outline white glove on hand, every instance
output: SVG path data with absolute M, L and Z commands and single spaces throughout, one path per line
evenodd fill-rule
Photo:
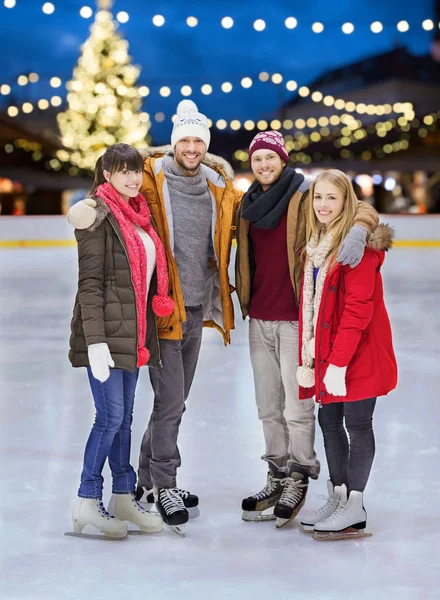
M 96 209 L 97 204 L 95 200 L 91 198 L 87 198 L 78 202 L 71 207 L 67 214 L 67 221 L 76 229 L 86 229 L 92 226 L 96 218 Z
M 109 367 L 114 367 L 115 365 L 110 353 L 107 343 L 96 343 L 98 344 L 93 344 L 88 347 L 88 356 L 90 366 L 93 376 L 103 384 L 110 376 L 110 371 Z
M 367 229 L 359 225 L 354 225 L 345 238 L 342 244 L 337 258 L 337 262 L 341 262 L 344 266 L 349 264 L 351 268 L 356 267 L 361 261 L 363 257 L 366 243 L 367 233 Z
M 334 396 L 346 396 L 346 389 L 345 378 L 347 367 L 339 367 L 329 364 L 323 381 L 328 393 Z

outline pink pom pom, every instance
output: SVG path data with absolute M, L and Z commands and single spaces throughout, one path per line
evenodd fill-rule
M 147 348 L 143 347 L 139 347 L 138 350 L 138 361 L 137 366 L 140 367 L 144 366 L 148 361 L 150 357 L 150 354 Z
M 152 307 L 155 314 L 159 317 L 164 317 L 169 315 L 173 313 L 174 307 L 174 301 L 167 296 L 162 296 L 154 295 L 152 303 Z

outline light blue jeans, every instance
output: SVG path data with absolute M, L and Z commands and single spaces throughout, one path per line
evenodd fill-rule
M 102 470 L 107 457 L 112 474 L 113 482 L 112 491 L 116 494 L 134 493 L 136 482 L 136 473 L 130 463 L 131 435 L 131 429 L 135 392 L 138 378 L 139 370 L 133 373 L 119 369 L 110 369 L 110 377 L 103 383 L 93 377 L 91 369 L 87 369 L 96 412 L 95 420 L 85 448 L 84 461 L 78 496 L 84 498 L 101 498 L 103 487 Z

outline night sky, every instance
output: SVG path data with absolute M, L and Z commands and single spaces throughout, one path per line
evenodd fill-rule
M 273 0 L 269 2 L 195 1 L 165 0 L 157 4 L 146 0 L 115 0 L 113 8 L 114 16 L 120 11 L 129 12 L 130 20 L 118 28 L 128 41 L 133 62 L 142 68 L 138 85 L 147 85 L 151 90 L 142 108 L 153 115 L 161 110 L 170 120 L 181 97 L 180 86 L 187 84 L 193 87 L 192 99 L 197 102 L 199 109 L 212 119 L 256 119 L 268 116 L 279 104 L 292 96 L 285 86 L 257 82 L 248 90 L 240 86 L 241 77 L 249 76 L 255 80 L 261 71 L 282 73 L 286 81 L 292 79 L 305 86 L 327 70 L 403 45 L 414 54 L 428 53 L 433 34 L 422 29 L 421 24 L 424 19 L 435 19 L 434 2 L 430 0 L 387 2 L 380 0 L 361 2 L 350 0 L 299 2 Z M 87 0 L 52 0 L 57 10 L 51 15 L 44 14 L 41 9 L 45 0 L 17 0 L 15 8 L 7 9 L 0 0 L 0 82 L 12 85 L 16 101 L 35 100 L 57 93 L 64 96 L 64 90 L 55 92 L 48 86 L 48 79 L 55 75 L 66 81 L 70 77 L 79 55 L 79 47 L 86 39 L 93 19 L 83 19 L 78 12 L 83 5 L 95 8 L 95 4 Z M 169 120 L 161 125 L 153 121 L 151 132 L 155 143 L 167 142 L 171 124 Z M 41 77 L 40 82 L 21 88 L 15 83 L 19 74 L 36 71 Z M 225 15 L 235 19 L 235 27 L 226 31 L 219 23 Z M 372 21 L 382 21 L 385 30 L 376 36 L 369 30 Z M 289 31 L 283 23 L 289 15 L 298 19 L 298 27 Z M 404 19 L 410 23 L 410 32 L 398 33 L 396 23 Z M 162 14 L 167 21 L 160 29 L 152 24 L 152 16 Z M 311 25 L 317 20 L 325 24 L 325 31 L 318 35 L 312 32 Z M 347 21 L 356 25 L 352 35 L 342 34 L 341 27 Z M 229 80 L 235 87 L 229 95 L 220 91 L 220 84 Z M 258 32 L 253 29 L 255 19 L 265 19 L 266 31 Z M 212 84 L 214 91 L 210 96 L 201 95 L 200 86 L 206 83 Z M 171 97 L 161 98 L 159 88 L 164 85 L 172 87 Z M 192 29 L 185 24 L 188 16 L 198 17 L 199 25 Z M 6 109 L 11 97 L 0 96 L 0 108 Z

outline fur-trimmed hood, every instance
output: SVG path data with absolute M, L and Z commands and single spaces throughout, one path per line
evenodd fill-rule
M 390 250 L 393 244 L 394 236 L 394 230 L 387 224 L 381 223 L 370 236 L 367 243 L 369 248 L 373 250 L 384 251 Z
M 226 177 L 232 181 L 234 177 L 234 172 L 231 165 L 223 158 L 213 154 L 207 153 L 202 163 L 215 170 L 221 169 L 224 173 Z M 171 145 L 163 145 L 165 146 L 151 147 L 138 150 L 144 159 L 155 158 L 159 158 L 169 153 L 173 154 Z

